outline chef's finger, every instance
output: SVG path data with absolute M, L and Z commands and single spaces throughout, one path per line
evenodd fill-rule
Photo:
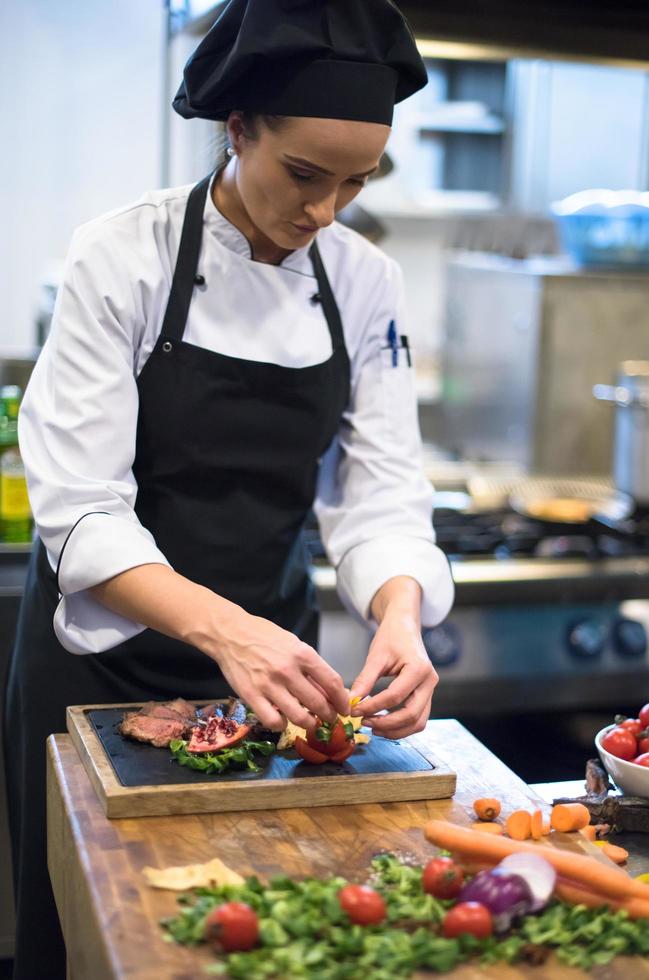
M 372 658 L 367 660 L 361 672 L 353 683 L 351 690 L 350 697 L 364 699 L 368 696 L 381 676 L 383 676 L 384 662 L 376 658 Z M 350 714 L 359 716 L 365 713 L 365 706 L 369 701 L 364 701 L 353 707 Z
M 281 713 L 269 700 L 258 693 L 251 692 L 246 696 L 242 689 L 240 695 L 245 704 L 247 704 L 258 719 L 263 728 L 273 731 L 283 731 L 286 724 L 286 719 Z
M 392 721 L 402 712 L 396 712 L 390 715 L 379 716 L 372 725 L 373 734 L 394 740 L 407 737 L 407 736 L 424 730 L 428 721 L 430 714 L 430 701 L 423 712 L 412 722 L 405 723 L 397 726 L 393 726 L 379 729 L 379 722 L 384 722 Z
M 274 689 L 271 693 L 271 697 L 279 710 L 290 722 L 299 727 L 308 730 L 314 729 L 316 725 L 316 718 L 288 689 Z
M 415 724 L 425 710 L 429 710 L 431 699 L 431 693 L 430 688 L 422 686 L 401 705 L 393 711 L 374 716 L 365 720 L 366 724 L 378 733 L 383 734 L 399 729 L 404 726 L 411 726 Z
M 426 678 L 430 673 L 428 668 L 423 669 L 418 663 L 408 663 L 386 688 L 373 697 L 369 698 L 362 703 L 362 717 L 368 717 L 382 710 L 394 708 L 404 703 L 406 699 Z
M 317 717 L 332 723 L 336 721 L 338 713 L 326 696 L 322 687 L 313 679 L 299 675 L 298 679 L 291 680 L 290 693 L 305 707 Z
M 339 674 L 313 650 L 313 656 L 305 658 L 303 665 L 303 673 L 314 679 L 324 692 L 327 699 L 338 713 L 346 716 L 349 712 L 349 695 Z
M 405 724 L 414 724 L 424 711 L 429 711 L 433 692 L 433 686 L 430 679 L 426 680 L 413 690 L 411 694 L 395 709 L 386 714 L 384 713 L 367 719 L 367 724 L 373 728 L 375 723 L 380 722 L 379 728 L 389 730 Z

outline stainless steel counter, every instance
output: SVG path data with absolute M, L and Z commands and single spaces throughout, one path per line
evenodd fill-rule
M 649 599 L 649 556 L 602 559 L 596 562 L 574 559 L 484 559 L 450 560 L 456 590 L 455 606 L 526 602 L 539 603 L 555 601 L 569 601 Z M 316 565 L 313 576 L 320 598 L 323 611 L 343 609 L 336 591 L 336 577 L 334 569 L 327 565 Z

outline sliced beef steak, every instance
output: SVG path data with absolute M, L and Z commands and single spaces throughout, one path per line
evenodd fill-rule
M 237 698 L 231 698 L 224 704 L 210 704 L 199 710 L 192 704 L 180 697 L 168 702 L 148 702 L 138 711 L 126 712 L 118 730 L 124 736 L 159 747 L 167 747 L 172 739 L 183 738 L 190 739 L 187 749 L 192 752 L 203 752 L 214 751 L 234 745 L 246 738 L 252 730 L 258 727 L 256 719 L 248 714 L 245 704 Z
M 139 711 L 126 713 L 118 729 L 123 736 L 151 744 L 157 747 L 167 747 L 172 739 L 180 738 L 189 734 L 198 717 L 196 707 L 183 699 L 177 698 L 169 702 L 147 702 Z
M 175 711 L 183 717 L 189 720 L 195 721 L 197 714 L 197 709 L 195 705 L 188 702 L 182 698 L 177 698 L 167 704 L 169 708 Z
M 179 717 L 173 718 L 144 714 L 140 712 L 127 712 L 124 717 L 119 728 L 120 733 L 124 736 L 162 748 L 168 746 L 172 739 L 181 738 L 187 731 L 189 726 L 185 720 Z

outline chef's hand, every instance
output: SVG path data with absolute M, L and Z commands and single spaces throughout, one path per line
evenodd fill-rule
M 439 678 L 429 659 L 422 641 L 420 620 L 421 588 L 415 580 L 408 577 L 395 577 L 387 582 L 376 594 L 372 603 L 372 613 L 379 625 L 370 647 L 364 668 L 352 686 L 351 696 L 365 699 L 351 710 L 353 715 L 363 716 L 364 722 L 378 735 L 396 740 L 424 729 L 430 715 L 431 699 Z M 394 677 L 387 688 L 373 697 L 367 697 L 381 677 Z M 388 714 L 375 716 L 387 708 Z
M 346 715 L 349 711 L 349 695 L 340 676 L 322 659 L 314 649 L 291 633 L 263 618 L 250 615 L 240 609 L 221 632 L 218 649 L 210 654 L 217 663 L 232 688 L 252 710 L 266 729 L 282 731 L 287 719 L 302 728 L 311 729 L 316 726 L 316 716 L 327 721 L 334 721 L 339 713 Z
M 314 728 L 317 717 L 334 721 L 337 713 L 349 714 L 349 696 L 339 675 L 308 645 L 289 632 L 262 618 L 250 615 L 238 605 L 191 581 L 165 565 L 153 563 L 131 568 L 92 588 L 91 592 L 97 600 L 119 614 L 197 648 L 217 662 L 230 685 L 253 710 L 263 725 L 271 730 L 283 730 L 286 719 L 303 728 Z

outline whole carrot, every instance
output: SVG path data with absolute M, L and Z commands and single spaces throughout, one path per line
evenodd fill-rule
M 635 897 L 649 901 L 649 886 L 630 878 L 626 873 L 592 858 L 540 844 L 515 841 L 503 836 L 484 834 L 443 821 L 435 819 L 428 822 L 425 827 L 425 835 L 431 843 L 462 856 L 488 863 L 497 863 L 509 854 L 519 852 L 541 854 L 561 875 L 579 882 L 608 896 L 623 900 L 630 897 Z
M 615 900 L 601 894 L 563 877 L 558 877 L 554 893 L 561 899 L 572 904 L 582 904 L 588 907 L 600 907 L 605 905 L 615 909 L 624 909 L 631 918 L 649 918 L 649 900 L 630 898 L 623 901 Z

